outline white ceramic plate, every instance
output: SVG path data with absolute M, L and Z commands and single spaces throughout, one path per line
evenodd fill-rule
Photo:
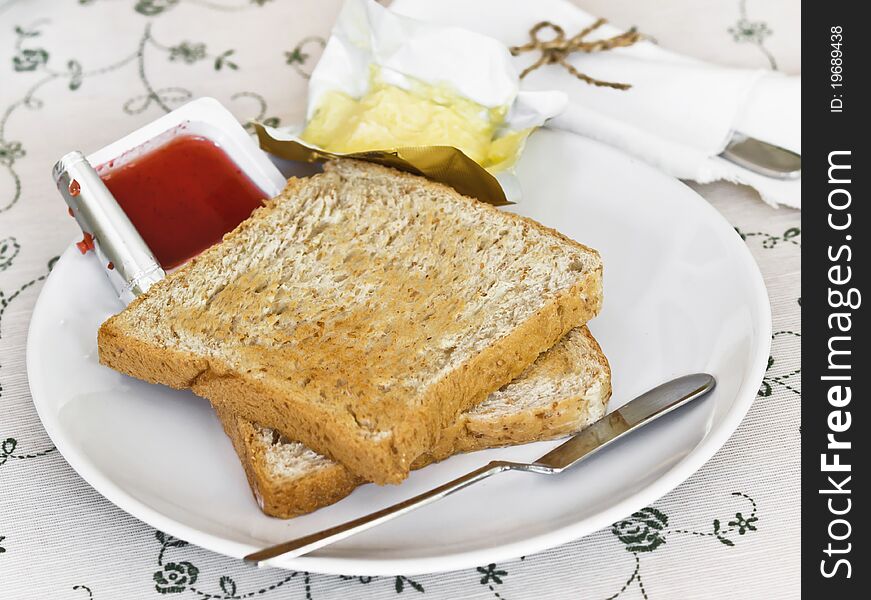
M 770 309 L 760 272 L 738 234 L 708 203 L 679 182 L 606 147 L 570 134 L 542 130 L 531 139 L 518 170 L 524 193 L 523 203 L 512 208 L 601 251 L 605 267 L 605 309 L 590 326 L 613 365 L 613 409 L 654 385 L 687 372 L 707 371 L 717 376 L 718 386 L 708 398 L 664 419 L 578 468 L 558 477 L 506 472 L 427 508 L 303 558 L 277 563 L 283 566 L 316 572 L 356 575 L 414 574 L 465 568 L 536 552 L 593 532 L 658 499 L 698 469 L 721 446 L 743 418 L 759 388 L 769 352 Z M 336 505 L 287 522 L 262 516 L 251 496 L 241 467 L 207 402 L 192 395 L 132 380 L 98 364 L 95 335 L 100 322 L 121 308 L 97 262 L 70 247 L 55 266 L 35 306 L 28 340 L 27 365 L 33 399 L 48 433 L 71 466 L 111 502 L 153 526 L 205 548 L 236 557 L 271 544 L 328 527 L 404 499 L 494 459 L 531 460 L 556 444 L 542 443 L 459 456 L 417 472 L 399 487 L 364 486 Z

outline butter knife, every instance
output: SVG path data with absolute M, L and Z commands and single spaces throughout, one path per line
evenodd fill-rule
M 719 156 L 739 166 L 766 177 L 783 180 L 794 180 L 801 177 L 801 155 L 781 147 L 760 140 L 739 132 L 735 132 L 724 150 Z
M 678 378 L 651 389 L 593 424 L 535 461 L 528 463 L 493 461 L 469 473 L 424 493 L 381 510 L 334 527 L 249 554 L 244 560 L 264 567 L 269 559 L 284 555 L 290 558 L 301 556 L 359 533 L 427 505 L 498 473 L 511 470 L 551 475 L 560 473 L 580 463 L 588 457 L 668 413 L 706 394 L 715 387 L 715 379 L 711 375 L 700 373 Z

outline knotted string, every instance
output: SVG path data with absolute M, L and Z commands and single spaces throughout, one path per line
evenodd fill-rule
M 546 21 L 536 24 L 530 31 L 531 41 L 523 45 L 510 48 L 512 55 L 516 56 L 524 52 L 539 50 L 542 54 L 537 61 L 522 71 L 520 78 L 545 64 L 560 64 L 576 77 L 592 85 L 623 90 L 630 89 L 630 84 L 601 81 L 593 78 L 577 70 L 567 59 L 570 54 L 577 51 L 590 53 L 610 50 L 635 44 L 642 37 L 634 28 L 610 38 L 591 41 L 584 41 L 585 37 L 605 23 L 606 19 L 599 19 L 570 39 L 566 39 L 565 32 L 559 25 Z M 544 29 L 550 29 L 554 35 L 552 39 L 540 40 L 537 35 Z

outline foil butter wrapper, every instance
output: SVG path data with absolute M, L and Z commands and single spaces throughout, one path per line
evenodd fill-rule
M 259 123 L 254 124 L 261 148 L 267 152 L 287 160 L 310 162 L 320 162 L 340 158 L 351 158 L 375 163 L 426 177 L 432 180 L 448 185 L 463 194 L 496 206 L 508 205 L 516 201 L 519 191 L 512 178 L 507 178 L 502 182 L 458 149 L 448 146 L 428 146 L 410 147 L 342 154 L 329 152 L 307 144 L 294 133 L 265 126 Z
M 147 290 L 152 285 L 165 277 L 165 272 L 141 236 L 105 185 L 97 172 L 81 152 L 74 151 L 64 155 L 53 167 L 53 178 L 72 215 L 81 228 L 86 240 L 93 244 L 93 250 L 104 267 L 110 281 L 120 300 L 126 304 Z
M 260 145 L 265 150 L 283 159 L 316 162 L 345 157 L 369 161 L 417 174 L 448 185 L 462 193 L 494 205 L 508 204 L 520 200 L 520 188 L 512 169 L 529 133 L 563 111 L 568 103 L 566 93 L 557 90 L 521 91 L 519 76 L 507 47 L 493 38 L 461 28 L 440 26 L 399 15 L 371 0 L 346 0 L 319 61 L 310 77 L 305 125 L 278 129 L 255 123 Z M 333 94 L 361 101 L 373 88 L 375 79 L 380 87 L 391 87 L 429 97 L 433 103 L 444 106 L 452 99 L 466 106 L 480 106 L 481 119 L 499 115 L 490 141 L 516 139 L 516 151 L 502 166 L 485 168 L 450 142 L 450 131 L 438 145 L 410 143 L 397 147 L 370 147 L 354 152 L 335 152 L 302 139 L 306 128 Z M 403 125 L 403 106 L 385 108 L 390 114 L 385 120 Z M 479 121 L 469 124 L 469 131 L 480 125 Z

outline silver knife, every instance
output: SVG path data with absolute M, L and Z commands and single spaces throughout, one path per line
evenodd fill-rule
M 739 132 L 735 132 L 724 150 L 719 156 L 737 165 L 764 176 L 776 179 L 787 180 L 799 179 L 801 175 L 801 155 L 781 147 L 762 141 Z
M 301 556 L 344 539 L 432 503 L 495 474 L 510 470 L 552 475 L 557 474 L 581 462 L 598 451 L 670 412 L 706 394 L 715 387 L 715 379 L 711 375 L 700 373 L 678 378 L 651 389 L 572 437 L 531 464 L 502 461 L 493 461 L 482 467 L 434 489 L 389 507 L 334 527 L 252 553 L 245 557 L 245 561 L 264 566 L 265 561 L 283 555 L 291 558 Z

